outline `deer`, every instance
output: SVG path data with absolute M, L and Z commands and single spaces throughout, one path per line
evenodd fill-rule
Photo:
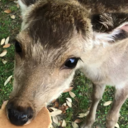
M 46 106 L 53 100 L 60 96 L 61 93 L 68 88 L 73 79 L 76 70 L 78 69 L 82 71 L 85 75 L 88 78 L 92 81 L 93 85 L 92 100 L 92 104 L 87 118 L 81 128 L 91 128 L 95 120 L 96 116 L 96 111 L 98 104 L 101 99 L 106 85 L 110 85 L 116 88 L 115 98 L 111 109 L 109 113 L 108 112 L 106 127 L 109 128 L 114 128 L 115 124 L 118 120 L 120 108 L 125 101 L 127 97 L 128 93 L 127 77 L 128 71 L 127 65 L 128 65 L 127 59 L 128 41 L 127 37 L 128 35 L 128 22 L 121 23 L 121 25 L 117 24 L 109 24 L 102 20 L 104 19 L 111 18 L 113 23 L 114 19 L 113 16 L 117 17 L 121 20 L 121 16 L 117 15 L 115 11 L 112 13 L 111 11 L 102 15 L 102 14 L 97 15 L 98 13 L 89 12 L 86 6 L 82 6 L 81 1 L 68 0 L 70 1 L 56 0 L 50 1 L 44 0 L 40 1 L 36 0 L 28 1 L 30 0 L 19 0 L 19 4 L 21 8 L 22 20 L 23 18 L 21 29 L 14 42 L 15 46 L 15 53 L 14 76 L 13 90 L 11 94 L 10 93 L 10 98 L 6 106 L 6 111 L 8 118 L 12 124 L 20 126 L 30 123 L 36 116 L 43 107 Z M 105 30 L 109 30 L 109 32 L 104 32 L 98 31 L 97 25 L 105 28 Z M 100 19 L 102 22 L 97 21 L 96 19 Z M 109 25 L 111 26 L 110 29 L 107 29 Z M 124 13 L 124 17 L 128 16 Z

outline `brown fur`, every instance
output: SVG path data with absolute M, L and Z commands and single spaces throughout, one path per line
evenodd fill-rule
M 86 9 L 91 9 L 89 10 L 93 13 L 102 13 L 100 12 L 105 13 L 103 12 L 107 13 L 120 12 L 128 12 L 128 1 L 126 0 L 118 0 L 120 1 L 115 0 L 109 1 L 111 0 L 78 0 L 79 2 L 83 4 Z
M 113 29 L 117 27 L 121 24 L 127 21 L 128 21 L 128 13 L 102 13 L 100 14 L 93 14 L 91 17 L 91 22 L 93 26 L 93 30 L 99 32 L 109 32 L 113 30 Z
M 87 19 L 83 19 L 84 15 L 87 18 L 89 17 L 89 15 L 87 11 L 80 6 L 63 2 L 53 1 L 55 2 L 49 2 L 45 4 L 41 4 L 30 13 L 27 21 L 30 27 L 29 26 L 29 30 L 28 30 L 30 35 L 33 39 L 33 41 L 36 41 L 37 39 L 41 42 L 43 46 L 47 44 L 48 45 L 50 45 L 46 47 L 59 47 L 69 41 L 73 34 L 75 28 L 75 26 L 78 33 L 82 33 L 84 36 L 87 35 L 90 28 L 87 26 L 91 26 L 89 24 L 89 18 L 87 21 Z M 32 20 L 36 18 L 38 20 Z M 44 29 L 39 29 L 42 28 Z M 55 13 L 52 13 L 53 12 Z

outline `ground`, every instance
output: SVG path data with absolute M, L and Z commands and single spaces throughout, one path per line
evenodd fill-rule
M 10 41 L 8 42 L 12 45 L 7 49 L 7 55 L 3 57 L 0 57 L 0 106 L 2 105 L 3 101 L 8 100 L 9 96 L 9 95 L 12 90 L 13 79 L 10 80 L 7 84 L 8 85 L 4 85 L 5 82 L 9 76 L 13 75 L 14 63 L 14 51 L 13 40 L 20 30 L 21 20 L 20 14 L 20 10 L 17 5 L 13 0 L 0 0 L 0 41 L 4 38 L 10 37 Z M 58 108 L 59 108 L 63 105 L 62 104 L 66 102 L 66 98 L 68 97 L 72 99 L 72 107 L 69 107 L 63 115 L 62 113 L 60 118 L 59 116 L 59 120 L 63 120 L 63 118 L 66 122 L 66 128 L 70 128 L 74 127 L 70 124 L 77 119 L 79 119 L 78 116 L 81 113 L 86 113 L 89 109 L 89 107 L 91 103 L 91 91 L 92 91 L 91 87 L 91 83 L 82 73 L 78 71 L 76 74 L 72 84 L 73 88 L 74 87 L 72 91 L 75 95 L 73 99 L 69 94 L 69 92 L 63 93 L 57 101 L 50 105 Z M 98 108 L 97 113 L 96 121 L 93 127 L 95 128 L 99 128 L 99 126 L 103 128 L 105 127 L 105 123 L 106 115 L 111 105 L 105 106 L 103 104 L 108 101 L 112 101 L 114 96 L 115 89 L 109 86 L 108 85 L 103 96 L 103 98 L 99 104 Z M 120 127 L 121 128 L 128 128 L 128 99 L 123 106 L 120 113 L 120 117 L 118 123 Z M 0 47 L 0 54 L 4 49 L 2 45 L 1 44 Z M 2 61 L 3 59 L 8 61 L 7 62 L 5 65 Z M 4 12 L 6 10 L 10 10 L 11 12 L 10 13 Z M 15 17 L 15 19 L 10 18 L 13 14 Z M 81 121 L 85 118 L 80 118 Z M 56 106 L 55 103 L 59 104 Z

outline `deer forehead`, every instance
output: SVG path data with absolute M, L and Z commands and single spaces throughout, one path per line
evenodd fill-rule
M 17 38 L 24 47 L 22 47 L 24 51 L 24 56 L 21 60 L 24 64 L 24 66 L 29 65 L 33 67 L 35 65 L 41 66 L 41 68 L 48 67 L 50 66 L 59 68 L 64 64 L 67 59 L 74 57 L 80 57 L 82 52 L 83 48 L 81 40 L 77 37 L 73 38 L 69 41 L 65 43 L 61 46 L 56 48 L 52 48 L 47 45 L 46 46 L 39 42 L 35 42 L 33 43 L 31 39 L 28 43 L 26 39 L 24 39 L 26 35 L 25 36 L 22 32 Z M 16 56 L 16 60 L 19 60 L 19 56 Z M 25 50 L 24 48 L 25 46 Z

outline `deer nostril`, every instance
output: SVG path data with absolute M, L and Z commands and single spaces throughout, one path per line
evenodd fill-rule
M 26 115 L 22 115 L 21 118 L 23 120 L 27 120 L 28 118 L 28 116 Z
M 22 110 L 20 106 L 18 109 L 18 106 L 16 110 L 12 105 L 8 105 L 7 107 L 8 117 L 11 123 L 18 126 L 24 125 L 26 123 L 33 117 L 33 111 L 30 107 L 26 109 L 22 108 Z

